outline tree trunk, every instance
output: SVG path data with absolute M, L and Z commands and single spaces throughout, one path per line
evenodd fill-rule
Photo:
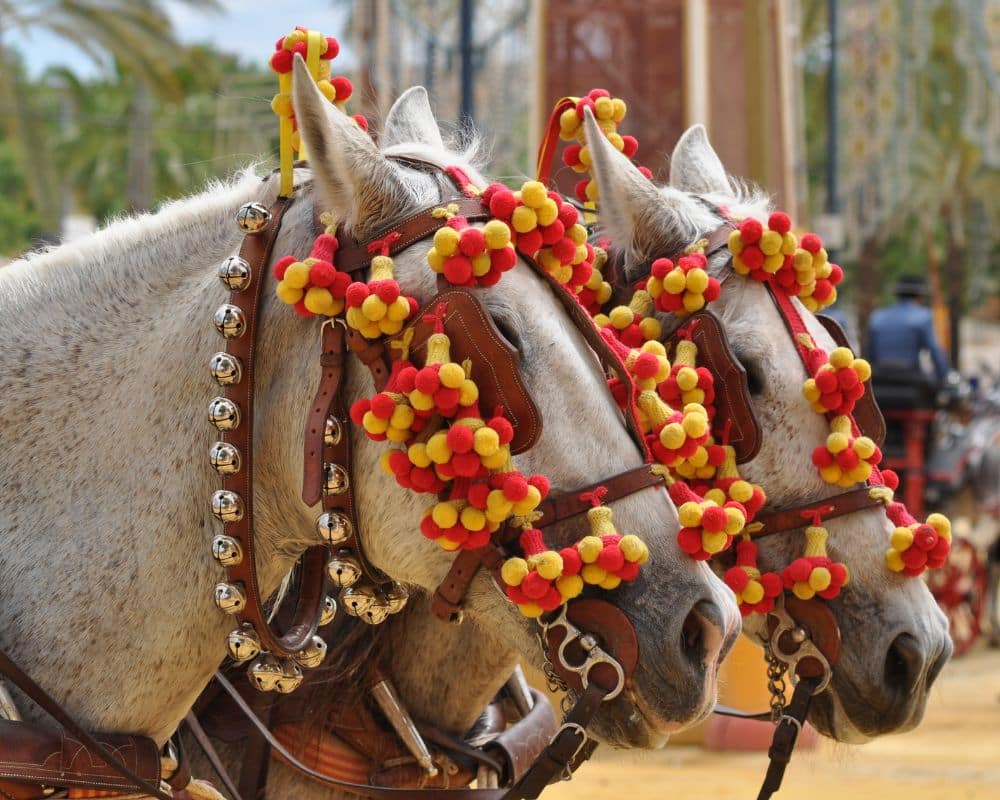
M 882 281 L 880 262 L 884 244 L 873 236 L 863 244 L 858 258 L 856 287 L 858 332 L 857 336 L 863 353 L 869 353 L 868 326 L 868 319 L 879 303 L 879 292 Z
M 956 233 L 953 225 L 947 225 L 948 241 L 945 262 L 945 272 L 947 283 L 947 297 L 949 332 L 949 358 L 953 369 L 959 369 L 961 352 L 960 325 L 965 309 L 965 246 L 964 235 Z
M 130 211 L 146 211 L 152 206 L 152 187 L 153 177 L 152 104 L 149 88 L 144 82 L 138 82 L 135 86 L 129 124 L 129 143 L 126 190 L 126 203 Z

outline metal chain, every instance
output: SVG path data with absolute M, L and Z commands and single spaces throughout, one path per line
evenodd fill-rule
M 763 646 L 767 667 L 767 680 L 770 697 L 771 722 L 777 724 L 784 714 L 785 704 L 785 694 L 787 687 L 785 680 L 788 664 L 773 654 L 769 641 L 764 639 Z
M 549 690 L 552 692 L 561 692 L 568 693 L 570 690 L 568 684 L 559 676 L 547 655 L 547 649 L 543 628 L 535 633 L 543 656 L 543 670 Z

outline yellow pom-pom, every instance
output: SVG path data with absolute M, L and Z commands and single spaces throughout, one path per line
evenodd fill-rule
M 690 437 L 696 439 L 700 438 L 706 434 L 708 429 L 708 420 L 700 415 L 686 415 L 681 424 L 685 432 Z
M 283 280 L 289 287 L 301 289 L 305 287 L 309 282 L 309 266 L 302 262 L 294 262 L 286 268 L 284 275 Z
M 679 389 L 683 392 L 692 390 L 697 387 L 698 379 L 698 375 L 695 369 L 688 366 L 684 366 L 676 373 L 676 381 Z
M 374 415 L 371 411 L 366 411 L 362 419 L 362 427 L 369 433 L 377 435 L 385 433 L 389 426 L 389 420 L 382 419 Z
M 747 604 L 754 605 L 760 602 L 764 599 L 764 590 L 762 585 L 759 581 L 751 579 L 742 591 L 742 601 Z
M 662 327 L 658 320 L 652 317 L 645 317 L 639 324 L 640 331 L 646 340 L 654 340 L 659 338 L 662 333 Z
M 822 479 L 827 483 L 836 484 L 840 482 L 843 473 L 840 467 L 836 464 L 833 464 L 819 469 L 819 473 Z
M 459 517 L 462 524 L 468 531 L 478 531 L 486 527 L 487 520 L 483 511 L 472 506 L 468 506 L 461 510 Z
M 680 423 L 674 422 L 664 426 L 659 435 L 660 441 L 663 446 L 668 449 L 673 450 L 679 449 L 683 444 L 686 438 L 685 430 Z
M 596 180 L 591 179 L 585 187 L 585 195 L 589 201 L 596 202 L 599 198 L 599 189 Z
M 539 225 L 544 226 L 551 225 L 558 217 L 558 205 L 550 198 L 546 197 L 544 201 L 536 210 L 536 216 Z
M 432 462 L 426 451 L 426 444 L 418 442 L 409 446 L 407 450 L 407 455 L 410 462 L 415 466 L 422 468 L 429 467 Z
M 781 253 L 784 255 L 793 255 L 795 252 L 797 247 L 798 241 L 795 235 L 790 232 L 786 232 L 782 237 Z
M 445 226 L 438 229 L 435 233 L 433 241 L 435 250 L 444 258 L 454 255 L 457 250 L 460 236 L 455 229 L 448 226 Z
M 816 592 L 820 592 L 826 590 L 830 585 L 832 577 L 828 569 L 822 566 L 818 566 L 813 568 L 809 576 L 808 582 L 811 589 Z
M 390 456 L 396 450 L 390 449 L 382 453 L 379 459 L 379 464 L 384 473 L 389 476 L 393 476 L 395 474 L 390 464 Z
M 926 524 L 930 525 L 941 537 L 949 541 L 951 540 L 952 532 L 950 519 L 941 513 L 932 513 L 926 519 Z
M 446 435 L 443 431 L 433 435 L 426 444 L 426 452 L 431 461 L 437 464 L 442 464 L 446 463 L 451 459 L 453 452 L 447 443 Z
M 504 248 L 510 241 L 510 230 L 505 223 L 497 219 L 493 219 L 486 223 L 482 229 L 486 242 L 487 247 L 494 250 Z
M 604 96 L 597 98 L 594 102 L 594 108 L 595 116 L 601 120 L 612 120 L 614 115 L 614 104 L 612 98 Z
M 399 405 L 394 409 L 390 419 L 390 426 L 400 429 L 409 429 L 415 420 L 415 414 L 411 407 L 404 405 Z
M 401 323 L 407 319 L 411 311 L 409 303 L 404 296 L 400 296 L 387 308 L 386 319 L 393 322 L 397 322 Z
M 584 564 L 591 564 L 597 560 L 603 548 L 603 543 L 600 538 L 596 536 L 589 535 L 582 538 L 577 544 L 577 549 Z
M 798 581 L 793 584 L 792 591 L 799 599 L 806 600 L 810 599 L 815 595 L 815 591 L 811 587 L 808 582 Z
M 494 453 L 487 455 L 481 455 L 481 461 L 484 467 L 489 470 L 495 471 L 503 468 L 509 456 L 509 448 L 503 445 Z
M 532 557 L 532 562 L 538 574 L 543 578 L 547 580 L 554 580 L 561 576 L 563 568 L 563 560 L 559 553 L 554 551 L 549 550 Z
M 534 619 L 539 617 L 545 612 L 536 602 L 529 602 L 518 606 L 519 610 L 523 616 Z
M 476 453 L 482 456 L 489 456 L 494 454 L 500 449 L 500 442 L 498 433 L 491 427 L 485 426 L 475 431 L 474 436 L 474 449 Z
M 730 536 L 734 536 L 740 533 L 746 524 L 746 519 L 744 515 L 738 508 L 726 507 L 724 510 L 726 517 L 726 524 L 724 530 Z
M 706 271 L 700 268 L 694 268 L 687 273 L 686 278 L 686 285 L 687 291 L 700 294 L 704 292 L 708 287 L 709 283 L 709 277 Z
M 565 575 L 556 580 L 556 587 L 565 602 L 576 597 L 582 592 L 585 585 L 582 578 L 578 575 Z
M 361 309 L 366 318 L 371 321 L 379 321 L 384 317 L 387 311 L 387 305 L 375 294 L 371 294 L 362 302 Z
M 711 488 L 704 495 L 705 499 L 713 502 L 717 505 L 722 506 L 728 499 L 723 491 L 718 488 Z M 700 515 L 699 520 L 700 522 Z
M 780 253 L 783 240 L 782 235 L 775 231 L 768 230 L 763 232 L 758 243 L 758 246 L 765 256 L 772 256 Z
M 438 251 L 436 247 L 432 247 L 428 252 L 426 256 L 428 264 L 435 273 L 442 273 L 445 257 Z
M 729 540 L 728 535 L 723 531 L 710 533 L 705 531 L 702 536 L 702 547 L 707 553 L 714 554 L 722 551 L 726 546 Z
M 479 396 L 478 386 L 470 379 L 466 379 L 462 383 L 459 389 L 460 398 L 459 401 L 463 407 L 468 407 L 477 401 Z
M 599 585 L 609 576 L 606 570 L 594 563 L 587 563 L 582 568 L 580 574 L 584 582 L 591 585 Z
M 512 586 L 520 586 L 524 579 L 529 574 L 530 570 L 525 559 L 518 557 L 514 557 L 505 561 L 501 568 L 501 576 L 505 584 Z
M 818 403 L 822 395 L 821 391 L 813 378 L 808 378 L 803 385 L 803 396 L 812 404 Z
M 540 181 L 526 181 L 521 188 L 521 198 L 524 205 L 532 209 L 538 209 L 548 198 L 546 187 Z
M 914 538 L 913 531 L 907 527 L 900 526 L 895 528 L 890 537 L 890 543 L 893 548 L 900 552 L 905 551 L 912 543 Z
M 621 135 L 616 132 L 608 134 L 608 139 L 618 152 L 622 152 L 624 148 L 624 141 Z
M 612 573 L 608 573 L 604 579 L 597 585 L 602 589 L 606 591 L 612 590 L 618 587 L 621 583 L 621 578 L 620 578 Z
M 283 117 L 290 117 L 294 114 L 291 97 L 290 94 L 280 93 L 273 96 L 271 103 L 271 108 L 276 115 Z
M 855 440 L 853 444 L 853 450 L 861 459 L 868 459 L 873 456 L 876 448 L 875 442 L 868 437 L 862 436 Z
M 526 206 L 517 206 L 513 212 L 511 222 L 513 229 L 519 233 L 526 233 L 537 228 L 537 216 L 534 210 Z
M 474 276 L 481 277 L 487 274 L 491 268 L 491 261 L 488 252 L 471 258 L 472 271 Z
M 663 286 L 665 290 L 672 294 L 680 294 L 686 288 L 686 275 L 680 268 L 676 267 L 663 277 Z
M 741 503 L 745 503 L 751 499 L 753 495 L 753 488 L 751 484 L 744 480 L 740 479 L 733 482 L 729 490 L 731 498 L 736 501 Z
M 637 536 L 633 534 L 627 534 L 618 542 L 624 556 L 627 561 L 642 564 L 648 560 L 649 554 L 647 545 Z
M 836 347 L 829 355 L 829 363 L 836 369 L 842 369 L 850 366 L 854 359 L 853 353 L 847 347 Z
M 682 303 L 685 310 L 689 313 L 693 313 L 699 310 L 705 306 L 705 297 L 701 294 L 696 294 L 689 292 L 685 292 L 682 299 Z
M 696 527 L 700 525 L 702 516 L 702 510 L 700 505 L 693 501 L 689 501 L 682 504 L 678 510 L 679 520 L 682 526 L 687 527 Z
M 301 300 L 304 294 L 303 289 L 290 286 L 286 281 L 282 280 L 277 285 L 275 291 L 281 301 L 289 305 L 293 305 Z
M 836 454 L 845 450 L 848 446 L 849 441 L 848 436 L 840 432 L 834 432 L 828 435 L 826 445 L 828 450 L 832 453 Z
M 899 572 L 903 571 L 905 567 L 905 563 L 902 561 L 901 554 L 898 550 L 891 548 L 885 552 L 886 563 L 889 569 L 895 572 Z
M 612 326 L 621 331 L 631 325 L 634 319 L 634 312 L 626 306 L 617 306 L 611 310 L 608 316 Z
M 582 122 L 577 114 L 575 107 L 566 110 L 561 114 L 559 119 L 560 131 L 564 138 L 571 138 Z
M 409 394 L 410 405 L 415 409 L 419 411 L 430 411 L 434 409 L 435 405 L 433 397 L 418 390 L 415 390 Z
M 442 385 L 448 388 L 458 389 L 466 379 L 466 375 L 461 365 L 453 362 L 449 362 L 441 365 L 439 372 L 439 379 Z
M 317 86 L 322 94 L 328 101 L 333 102 L 336 100 L 336 90 L 329 80 L 322 80 L 317 82 Z
M 458 523 L 459 517 L 459 512 L 451 502 L 439 502 L 434 505 L 431 514 L 433 520 L 440 528 L 447 529 L 453 527 Z
M 541 496 L 539 491 L 535 486 L 529 485 L 527 494 L 525 498 L 513 504 L 513 512 L 515 515 L 522 516 L 530 513 L 538 506 L 541 501 Z
M 868 381 L 871 377 L 872 371 L 870 363 L 864 359 L 856 358 L 852 363 L 852 367 L 858 375 L 859 379 L 863 382 Z
M 588 146 L 583 146 L 578 155 L 581 166 L 582 165 L 586 168 L 592 167 L 592 158 L 590 150 Z
M 623 120 L 627 112 L 627 105 L 621 98 L 612 98 L 613 110 L 612 119 L 617 123 Z

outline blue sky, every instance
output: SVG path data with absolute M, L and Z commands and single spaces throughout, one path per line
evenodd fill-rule
M 167 0 L 163 6 L 173 22 L 176 34 L 181 41 L 189 44 L 211 41 L 221 50 L 239 54 L 244 61 L 257 60 L 264 65 L 278 37 L 299 25 L 317 29 L 338 39 L 342 46 L 339 63 L 346 67 L 353 61 L 350 44 L 345 38 L 343 29 L 346 14 L 342 6 L 335 8 L 332 2 L 300 0 L 221 0 L 222 12 L 211 13 L 201 10 L 194 4 Z M 4 33 L 8 45 L 15 36 L 26 45 L 19 48 L 26 59 L 30 74 L 38 75 L 51 65 L 67 66 L 82 77 L 94 76 L 101 69 L 88 56 L 59 39 L 41 32 L 32 31 L 24 40 L 21 34 Z

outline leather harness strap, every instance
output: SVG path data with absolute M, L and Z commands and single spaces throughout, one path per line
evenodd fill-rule
M 868 509 L 882 507 L 886 503 L 879 492 L 872 493 L 872 487 L 862 486 L 831 497 L 820 498 L 800 505 L 759 512 L 747 529 L 754 539 L 802 528 L 812 523 L 805 513 L 819 506 L 823 507 L 822 519 L 830 519 Z

